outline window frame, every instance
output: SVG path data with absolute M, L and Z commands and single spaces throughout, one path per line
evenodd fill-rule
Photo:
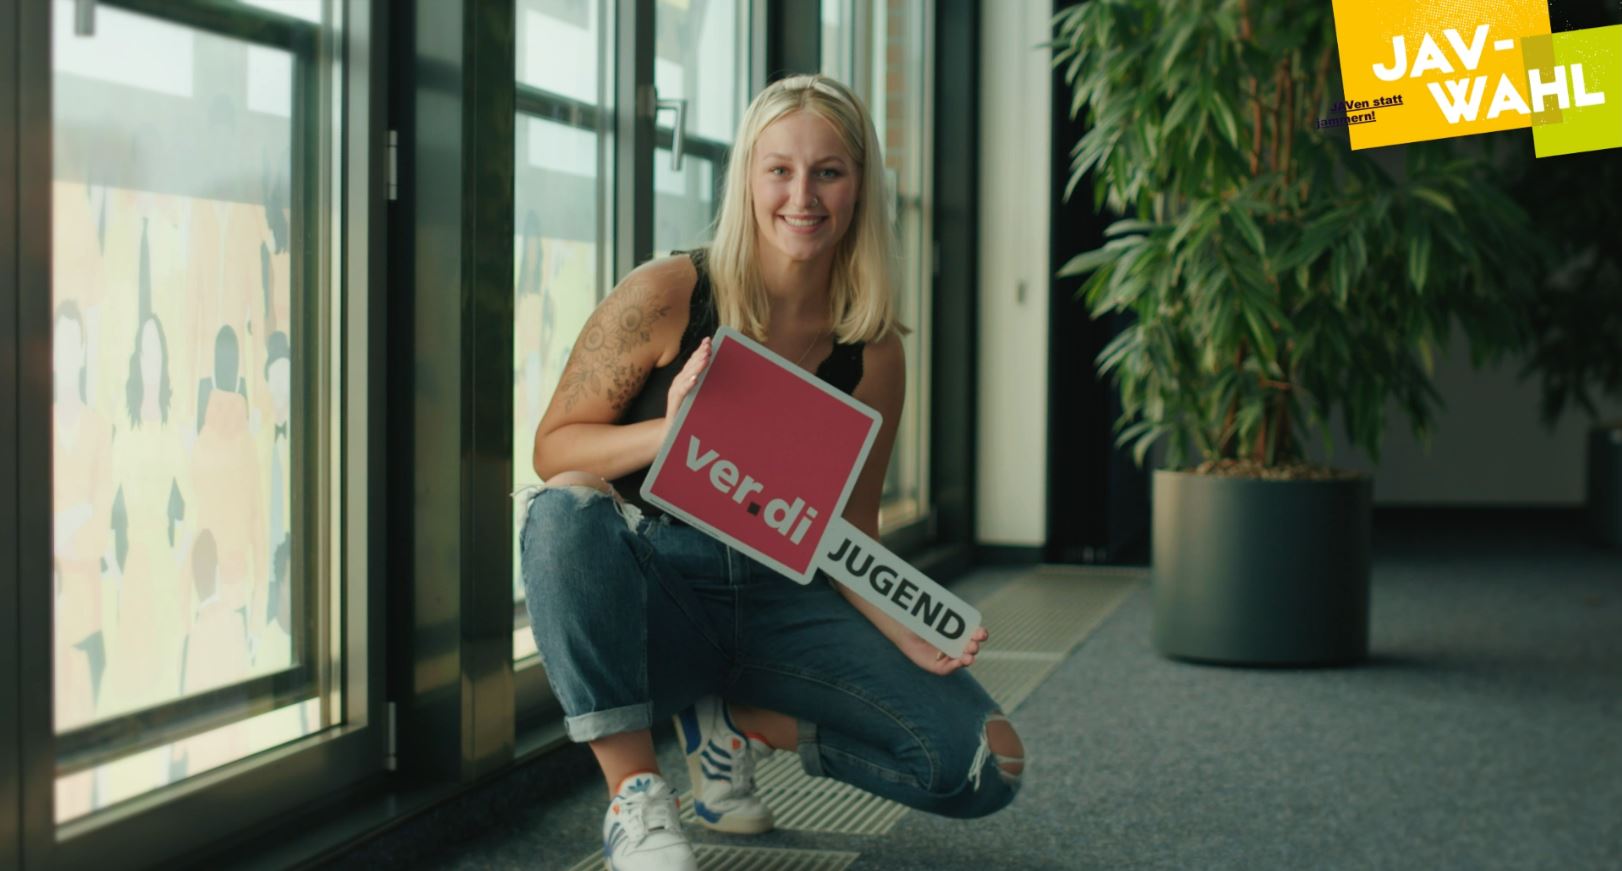
M 294 208 L 302 195 L 331 218 L 307 229 L 343 246 L 343 273 L 332 281 L 327 299 L 368 316 L 339 316 L 337 323 L 319 322 L 318 341 L 342 335 L 317 378 L 334 388 L 341 378 L 344 428 L 335 442 L 323 432 L 305 447 L 325 469 L 325 487 L 316 497 L 331 506 L 320 540 L 307 538 L 312 562 L 327 567 L 324 582 L 343 584 L 336 620 L 343 620 L 342 654 L 335 679 L 344 681 L 342 724 L 169 785 L 58 826 L 53 818 L 58 738 L 52 730 L 52 621 L 22 621 L 17 667 L 4 671 L 20 676 L 18 757 L 28 763 L 21 776 L 21 864 L 29 868 L 100 868 L 109 855 L 136 866 L 205 856 L 238 833 L 297 810 L 382 771 L 386 752 L 380 649 L 381 585 L 368 582 L 380 532 L 368 504 L 375 495 L 369 476 L 383 461 L 368 415 L 374 411 L 381 383 L 371 367 L 345 363 L 371 357 L 378 236 L 382 231 L 381 127 L 377 122 L 381 56 L 367 53 L 371 35 L 381 31 L 385 10 L 372 0 L 335 4 L 345 24 L 321 66 L 341 55 L 346 66 L 331 87 L 343 93 L 341 126 L 329 141 L 342 152 L 325 191 L 310 186 L 321 174 L 306 171 L 294 188 Z M 52 494 L 49 355 L 52 297 L 50 254 L 53 116 L 52 5 L 20 3 L 16 29 L 18 129 L 30 131 L 17 155 L 16 212 L 33 218 L 19 223 L 18 346 L 28 348 L 18 401 L 18 541 L 49 541 Z M 302 23 L 259 8 L 199 0 L 100 0 L 105 4 L 218 35 L 282 47 L 299 39 Z M 50 585 L 17 583 L 18 614 L 51 614 Z M 49 575 L 49 547 L 16 547 L 17 578 Z M 213 693 L 173 703 L 188 711 L 206 707 Z M 321 276 L 334 264 L 312 257 L 303 266 Z M 304 415 L 312 432 L 323 429 L 316 412 Z M 330 639 L 338 627 L 322 623 L 313 630 Z M 295 121 L 294 153 L 305 152 Z M 327 529 L 342 529 L 342 538 L 332 542 Z M 330 152 L 302 157 L 328 162 Z
M 936 231 L 935 158 L 936 138 L 933 127 L 937 114 L 936 81 L 939 75 L 936 39 L 936 3 L 931 0 L 908 0 L 917 19 L 914 35 L 917 40 L 922 62 L 914 72 L 922 94 L 918 129 L 908 131 L 917 144 L 919 191 L 910 197 L 898 188 L 895 201 L 897 221 L 904 205 L 917 209 L 922 244 L 918 255 L 919 309 L 916 323 L 910 324 L 919 338 L 919 353 L 908 361 L 909 377 L 916 375 L 918 390 L 909 391 L 908 404 L 917 412 L 915 468 L 918 506 L 916 512 L 881 527 L 881 541 L 903 557 L 919 553 L 940 542 L 934 452 L 938 432 L 934 357 L 936 309 L 941 282 L 941 250 Z M 848 15 L 847 36 L 851 69 L 830 74 L 849 73 L 849 85 L 868 102 L 875 119 L 887 107 L 872 105 L 878 72 L 873 61 L 885 36 L 874 24 L 878 14 L 890 15 L 886 6 L 871 6 L 851 0 L 820 0 L 839 4 L 842 15 Z M 819 61 L 827 58 L 827 51 L 818 51 Z M 888 503 L 880 507 L 881 523 Z M 903 275 L 903 293 L 909 279 Z M 907 240 L 897 238 L 898 246 Z
M 606 27 L 598 47 L 598 72 L 610 82 L 598 89 L 611 103 L 600 106 L 518 81 L 514 64 L 514 127 L 529 119 L 540 119 L 584 131 L 598 138 L 599 157 L 597 182 L 601 206 L 597 231 L 600 241 L 597 260 L 595 298 L 599 303 L 611 289 L 620 264 L 620 238 L 629 230 L 623 216 L 636 204 L 626 202 L 627 192 L 619 177 L 628 165 L 623 156 L 627 117 L 635 114 L 616 110 L 625 96 L 626 64 L 622 58 L 626 46 L 652 45 L 651 21 L 643 35 L 635 22 L 652 12 L 651 0 L 603 0 Z M 507 659 L 512 673 L 512 710 L 515 739 L 515 758 L 525 758 L 560 747 L 568 741 L 562 726 L 563 709 L 546 679 L 538 654 L 513 659 L 511 635 L 531 625 L 525 602 L 509 600 L 511 620 L 508 629 Z M 501 334 L 504 348 L 514 348 L 516 328 L 509 316 Z M 507 211 L 516 211 L 516 183 L 508 194 Z M 504 389 L 509 397 L 514 389 L 512 372 L 506 374 Z M 509 563 L 504 577 L 510 582 L 517 567 Z M 506 291 L 510 308 L 514 291 L 509 280 Z M 650 163 L 646 178 L 649 186 L 652 178 Z M 646 235 L 651 247 L 651 221 Z M 514 2 L 513 15 L 521 4 Z
M 23 436 L 19 400 L 20 343 L 18 339 L 19 280 L 25 270 L 37 268 L 37 258 L 25 264 L 19 256 L 21 226 L 19 152 L 27 147 L 19 134 L 26 124 L 14 123 L 0 130 L 0 638 L 12 640 L 0 645 L 0 705 L 20 715 L 0 717 L 0 866 L 21 867 L 24 861 L 24 773 L 23 734 L 38 732 L 38 700 L 42 690 L 49 705 L 49 687 L 36 680 L 25 691 L 21 678 L 22 586 L 19 582 L 21 564 L 18 544 L 21 498 L 18 457 L 19 437 Z M 37 51 L 21 52 L 18 37 L 20 27 L 28 23 L 22 4 L 10 4 L 0 11 L 0 58 L 13 59 L 0 65 L 0 118 L 25 119 L 21 113 L 26 102 L 19 91 L 20 74 L 27 65 L 38 65 Z M 31 842 L 39 841 L 32 825 L 28 826 Z M 38 112 L 39 100 L 34 100 L 30 110 Z M 37 796 L 36 788 L 27 797 Z
M 604 299 L 618 279 L 654 255 L 655 190 L 653 161 L 673 147 L 674 130 L 658 125 L 653 108 L 656 0 L 603 0 L 612 4 L 611 43 L 601 73 L 612 75 L 613 85 L 607 90 L 615 104 L 602 107 L 515 80 L 515 124 L 527 118 L 539 118 L 604 136 L 613 173 L 609 185 L 612 215 L 600 217 L 609 224 L 598 272 L 597 301 Z M 559 747 L 567 741 L 561 726 L 562 707 L 548 686 L 538 655 L 512 661 L 518 759 Z M 687 155 L 712 162 L 717 209 L 731 145 L 689 133 L 683 141 Z M 743 87 L 755 92 L 756 49 L 753 37 L 761 9 L 754 3 L 739 3 L 740 43 L 748 39 Z M 531 625 L 525 603 L 512 602 L 512 631 L 518 631 Z M 509 322 L 504 337 L 507 348 L 512 346 L 514 328 Z M 512 389 L 510 376 L 505 388 L 510 396 Z M 508 579 L 517 567 L 509 566 Z

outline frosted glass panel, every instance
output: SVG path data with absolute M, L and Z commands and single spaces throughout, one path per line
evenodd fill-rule
M 92 37 L 74 34 L 72 2 L 54 4 L 53 365 L 53 546 L 55 729 L 62 734 L 306 666 L 295 643 L 322 607 L 292 573 L 300 541 L 292 462 L 301 424 L 293 399 L 295 362 L 311 360 L 313 340 L 294 319 L 294 293 L 315 294 L 299 276 L 304 219 L 292 209 L 295 154 L 292 93 L 295 59 L 289 51 L 227 39 L 101 5 Z M 243 720 L 65 775 L 57 783 L 57 818 L 71 819 L 323 727 L 311 690 L 289 693 L 278 708 L 242 698 Z
M 596 103 L 599 95 L 599 46 L 603 30 L 598 0 L 525 0 L 518 7 L 517 40 L 517 76 L 520 83 L 586 103 Z

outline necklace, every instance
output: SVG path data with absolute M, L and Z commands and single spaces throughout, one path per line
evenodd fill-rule
M 827 334 L 831 332 L 831 326 L 830 328 L 818 333 L 800 356 L 794 363 L 798 367 L 802 364 L 813 348 L 815 348 Z

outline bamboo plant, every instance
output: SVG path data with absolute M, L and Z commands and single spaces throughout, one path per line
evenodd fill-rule
M 1433 357 L 1459 328 L 1478 365 L 1520 346 L 1526 338 L 1524 311 L 1543 253 L 1489 159 L 1450 142 L 1351 152 L 1344 129 L 1318 130 L 1313 120 L 1330 117 L 1340 93 L 1331 4 L 1264 4 L 1257 0 L 1090 0 L 1055 15 L 1054 60 L 1072 91 L 1071 116 L 1084 118 L 1086 131 L 1075 146 L 1066 196 L 1089 182 L 1096 207 L 1116 216 L 1101 247 L 1074 256 L 1059 274 L 1088 276 L 1080 292 L 1094 317 L 1130 311 L 1132 322 L 1098 356 L 1099 371 L 1118 385 L 1125 410 L 1115 429 L 1141 465 L 1151 444 L 1164 439 L 1168 466 L 1270 477 L 1333 474 L 1304 464 L 1303 440 L 1316 430 L 1328 455 L 1335 448 L 1328 423 L 1338 416 L 1352 442 L 1377 460 L 1389 402 L 1407 416 L 1418 438 L 1427 439 L 1440 399 L 1432 383 Z

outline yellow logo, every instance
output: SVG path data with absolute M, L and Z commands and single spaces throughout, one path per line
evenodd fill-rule
M 1622 146 L 1622 25 L 1551 34 L 1546 0 L 1333 0 L 1345 98 L 1331 118 L 1319 120 L 1318 127 L 1347 126 L 1352 149 L 1358 149 L 1532 127 L 1538 157 Z

